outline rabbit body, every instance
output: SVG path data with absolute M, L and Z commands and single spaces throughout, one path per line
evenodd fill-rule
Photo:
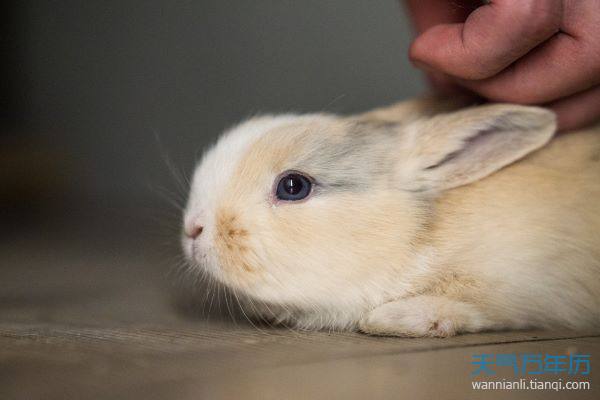
M 232 290 L 245 303 L 245 313 L 306 329 L 357 329 L 371 334 L 409 336 L 448 336 L 462 332 L 529 327 L 587 329 L 600 328 L 600 126 L 553 137 L 555 124 L 552 113 L 535 107 L 492 105 L 449 111 L 442 103 L 423 100 L 403 103 L 352 117 L 325 115 L 262 117 L 250 120 L 228 132 L 204 158 L 196 170 L 184 219 L 183 249 L 195 267 Z M 307 197 L 295 202 L 279 199 L 278 182 L 289 173 L 306 175 L 313 184 Z

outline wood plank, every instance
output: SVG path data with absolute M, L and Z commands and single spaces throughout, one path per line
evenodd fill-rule
M 284 335 L 277 341 L 253 343 L 248 338 L 256 338 L 257 334 L 245 336 L 225 331 L 220 336 L 221 346 L 209 336 L 191 334 L 199 343 L 192 345 L 189 331 L 171 334 L 133 331 L 108 334 L 103 331 L 72 331 L 66 334 L 54 331 L 53 335 L 19 335 L 8 338 L 3 329 L 0 347 L 2 398 L 63 398 L 67 395 L 82 398 L 126 397 L 131 398 L 267 398 L 361 398 L 374 395 L 378 398 L 396 398 L 399 392 L 410 398 L 428 398 L 443 397 L 444 392 L 456 394 L 456 398 L 469 398 L 476 395 L 470 388 L 471 356 L 477 353 L 542 353 L 563 354 L 574 350 L 592 355 L 592 362 L 600 356 L 600 338 L 559 339 L 528 342 L 511 342 L 500 344 L 417 349 L 408 343 L 418 344 L 422 339 L 351 338 L 335 334 L 327 338 L 318 333 L 292 339 Z M 396 341 L 385 353 L 376 343 Z M 348 345 L 354 341 L 360 349 L 362 340 L 368 344 L 358 351 Z M 534 392 L 516 393 L 526 397 L 541 398 Z M 595 398 L 589 393 L 576 393 L 584 398 Z

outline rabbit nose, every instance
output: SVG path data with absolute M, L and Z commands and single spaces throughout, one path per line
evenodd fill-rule
M 185 234 L 191 239 L 195 239 L 201 234 L 203 230 L 203 226 L 196 224 L 189 227 L 185 230 Z

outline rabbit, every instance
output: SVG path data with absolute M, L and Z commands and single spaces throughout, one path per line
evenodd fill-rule
M 193 267 L 226 287 L 246 304 L 246 310 L 256 317 L 304 329 L 355 330 L 368 334 L 415 337 L 446 337 L 461 333 L 525 328 L 590 330 L 600 328 L 600 126 L 556 136 L 555 114 L 543 108 L 509 104 L 475 105 L 456 109 L 452 102 L 421 98 L 349 117 L 322 113 L 303 115 L 289 114 L 256 116 L 227 131 L 203 157 L 195 170 L 183 219 L 182 246 Z

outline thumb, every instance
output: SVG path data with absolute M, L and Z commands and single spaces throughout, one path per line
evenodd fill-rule
M 469 15 L 464 23 L 441 24 L 432 27 L 417 37 L 410 49 L 410 58 L 417 65 L 426 65 L 435 70 L 464 79 L 483 79 L 494 75 L 559 31 L 562 14 L 562 0 L 496 0 L 478 8 Z

